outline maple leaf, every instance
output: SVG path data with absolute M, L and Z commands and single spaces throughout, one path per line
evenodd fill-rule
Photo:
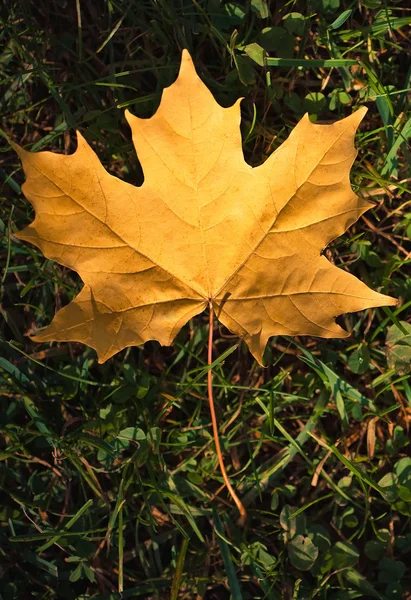
M 366 111 L 362 108 L 349 117 L 329 125 L 312 124 L 306 114 L 285 141 L 261 166 L 253 168 L 244 161 L 240 128 L 240 99 L 231 108 L 221 108 L 197 75 L 188 52 L 184 50 L 178 79 L 164 91 L 159 110 L 148 120 L 126 113 L 136 151 L 144 172 L 144 184 L 138 188 L 107 173 L 94 152 L 79 132 L 77 152 L 68 156 L 48 152 L 30 153 L 15 145 L 27 178 L 22 190 L 35 209 L 35 220 L 16 236 L 39 247 L 45 256 L 77 271 L 85 285 L 74 301 L 58 312 L 50 325 L 32 338 L 36 341 L 79 341 L 96 349 L 101 363 L 122 349 L 154 339 L 168 346 L 183 325 L 210 304 L 221 322 L 237 335 L 243 337 L 259 363 L 269 337 L 277 334 L 343 337 L 350 335 L 335 323 L 335 316 L 371 307 L 397 304 L 394 299 L 373 291 L 355 277 L 330 263 L 321 253 L 328 243 L 354 223 L 373 204 L 356 196 L 350 186 L 349 171 L 356 154 L 353 136 Z

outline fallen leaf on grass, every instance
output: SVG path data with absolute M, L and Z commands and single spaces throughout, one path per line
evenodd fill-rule
M 329 242 L 346 231 L 372 204 L 356 196 L 350 186 L 349 171 L 356 154 L 353 137 L 366 109 L 360 109 L 349 117 L 329 125 L 312 124 L 306 114 L 287 139 L 261 166 L 253 168 L 244 161 L 240 129 L 240 99 L 230 108 L 221 108 L 197 75 L 188 52 L 184 50 L 178 79 L 165 91 L 156 114 L 147 120 L 126 113 L 136 151 L 144 172 L 144 185 L 136 187 L 108 174 L 80 132 L 76 152 L 68 156 L 48 152 L 30 153 L 15 145 L 27 178 L 22 190 L 36 210 L 35 220 L 16 236 L 39 247 L 45 256 L 78 271 L 85 285 L 74 301 L 58 312 L 50 325 L 32 338 L 36 341 L 80 341 L 96 349 L 101 363 L 124 348 L 155 339 L 168 346 L 185 322 L 211 305 L 221 322 L 237 335 L 243 337 L 256 359 L 261 362 L 268 337 L 279 334 L 342 337 L 350 335 L 335 323 L 335 316 L 371 307 L 394 305 L 396 300 L 373 291 L 349 273 L 332 265 L 321 253 Z

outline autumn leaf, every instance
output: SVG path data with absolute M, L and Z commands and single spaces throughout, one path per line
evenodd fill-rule
M 78 133 L 78 149 L 70 156 L 47 152 L 29 153 L 16 145 L 27 179 L 22 190 L 35 209 L 35 220 L 16 236 L 39 247 L 45 256 L 77 271 L 85 285 L 74 301 L 58 312 L 50 325 L 32 338 L 36 341 L 80 341 L 96 349 L 101 363 L 122 349 L 154 339 L 168 346 L 182 326 L 210 304 L 223 324 L 245 340 L 256 359 L 260 362 L 269 336 L 280 334 L 343 337 L 350 335 L 335 323 L 335 317 L 343 313 L 396 304 L 396 300 L 373 291 L 349 273 L 331 264 L 321 253 L 329 242 L 344 232 L 373 204 L 353 194 L 348 173 L 355 157 L 354 134 L 366 111 L 362 108 L 349 117 L 329 125 L 312 124 L 305 115 L 286 140 L 261 166 L 253 168 L 244 161 L 240 128 L 240 99 L 230 108 L 221 108 L 197 75 L 188 52 L 184 50 L 178 79 L 164 91 L 159 110 L 148 120 L 126 113 L 137 155 L 144 172 L 144 185 L 136 187 L 108 174 L 84 138 Z

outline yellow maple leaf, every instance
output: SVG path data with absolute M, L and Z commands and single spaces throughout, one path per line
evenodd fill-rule
M 277 334 L 343 337 L 350 335 L 335 323 L 335 316 L 371 307 L 397 304 L 394 299 L 373 291 L 349 273 L 332 265 L 321 253 L 325 246 L 355 222 L 373 204 L 356 196 L 350 186 L 349 171 L 356 154 L 353 137 L 366 109 L 330 125 L 311 124 L 306 114 L 287 139 L 261 166 L 253 168 L 243 160 L 239 101 L 229 108 L 221 108 L 197 75 L 188 52 L 184 50 L 178 79 L 164 91 L 159 110 L 148 120 L 126 113 L 137 154 L 144 172 L 144 185 L 136 187 L 108 174 L 84 138 L 78 132 L 78 149 L 68 156 L 47 152 L 31 153 L 17 147 L 27 179 L 22 190 L 35 209 L 35 220 L 16 236 L 39 247 L 45 256 L 78 271 L 85 285 L 74 301 L 58 312 L 50 325 L 32 338 L 36 341 L 80 341 L 96 349 L 101 363 L 124 348 L 154 339 L 168 346 L 183 325 L 209 305 L 232 332 L 243 338 L 259 363 L 269 337 Z

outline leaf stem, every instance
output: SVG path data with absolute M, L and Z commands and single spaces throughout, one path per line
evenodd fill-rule
M 237 507 L 240 514 L 238 522 L 239 526 L 244 526 L 247 518 L 247 513 L 245 508 L 230 483 L 225 467 L 219 439 L 218 428 L 214 404 L 212 380 L 213 378 L 212 369 L 210 369 L 207 374 L 208 388 L 208 400 L 212 423 L 215 446 L 221 473 L 228 491 Z M 213 323 L 214 311 L 210 302 L 209 311 L 209 326 L 208 349 L 208 365 L 212 365 Z

